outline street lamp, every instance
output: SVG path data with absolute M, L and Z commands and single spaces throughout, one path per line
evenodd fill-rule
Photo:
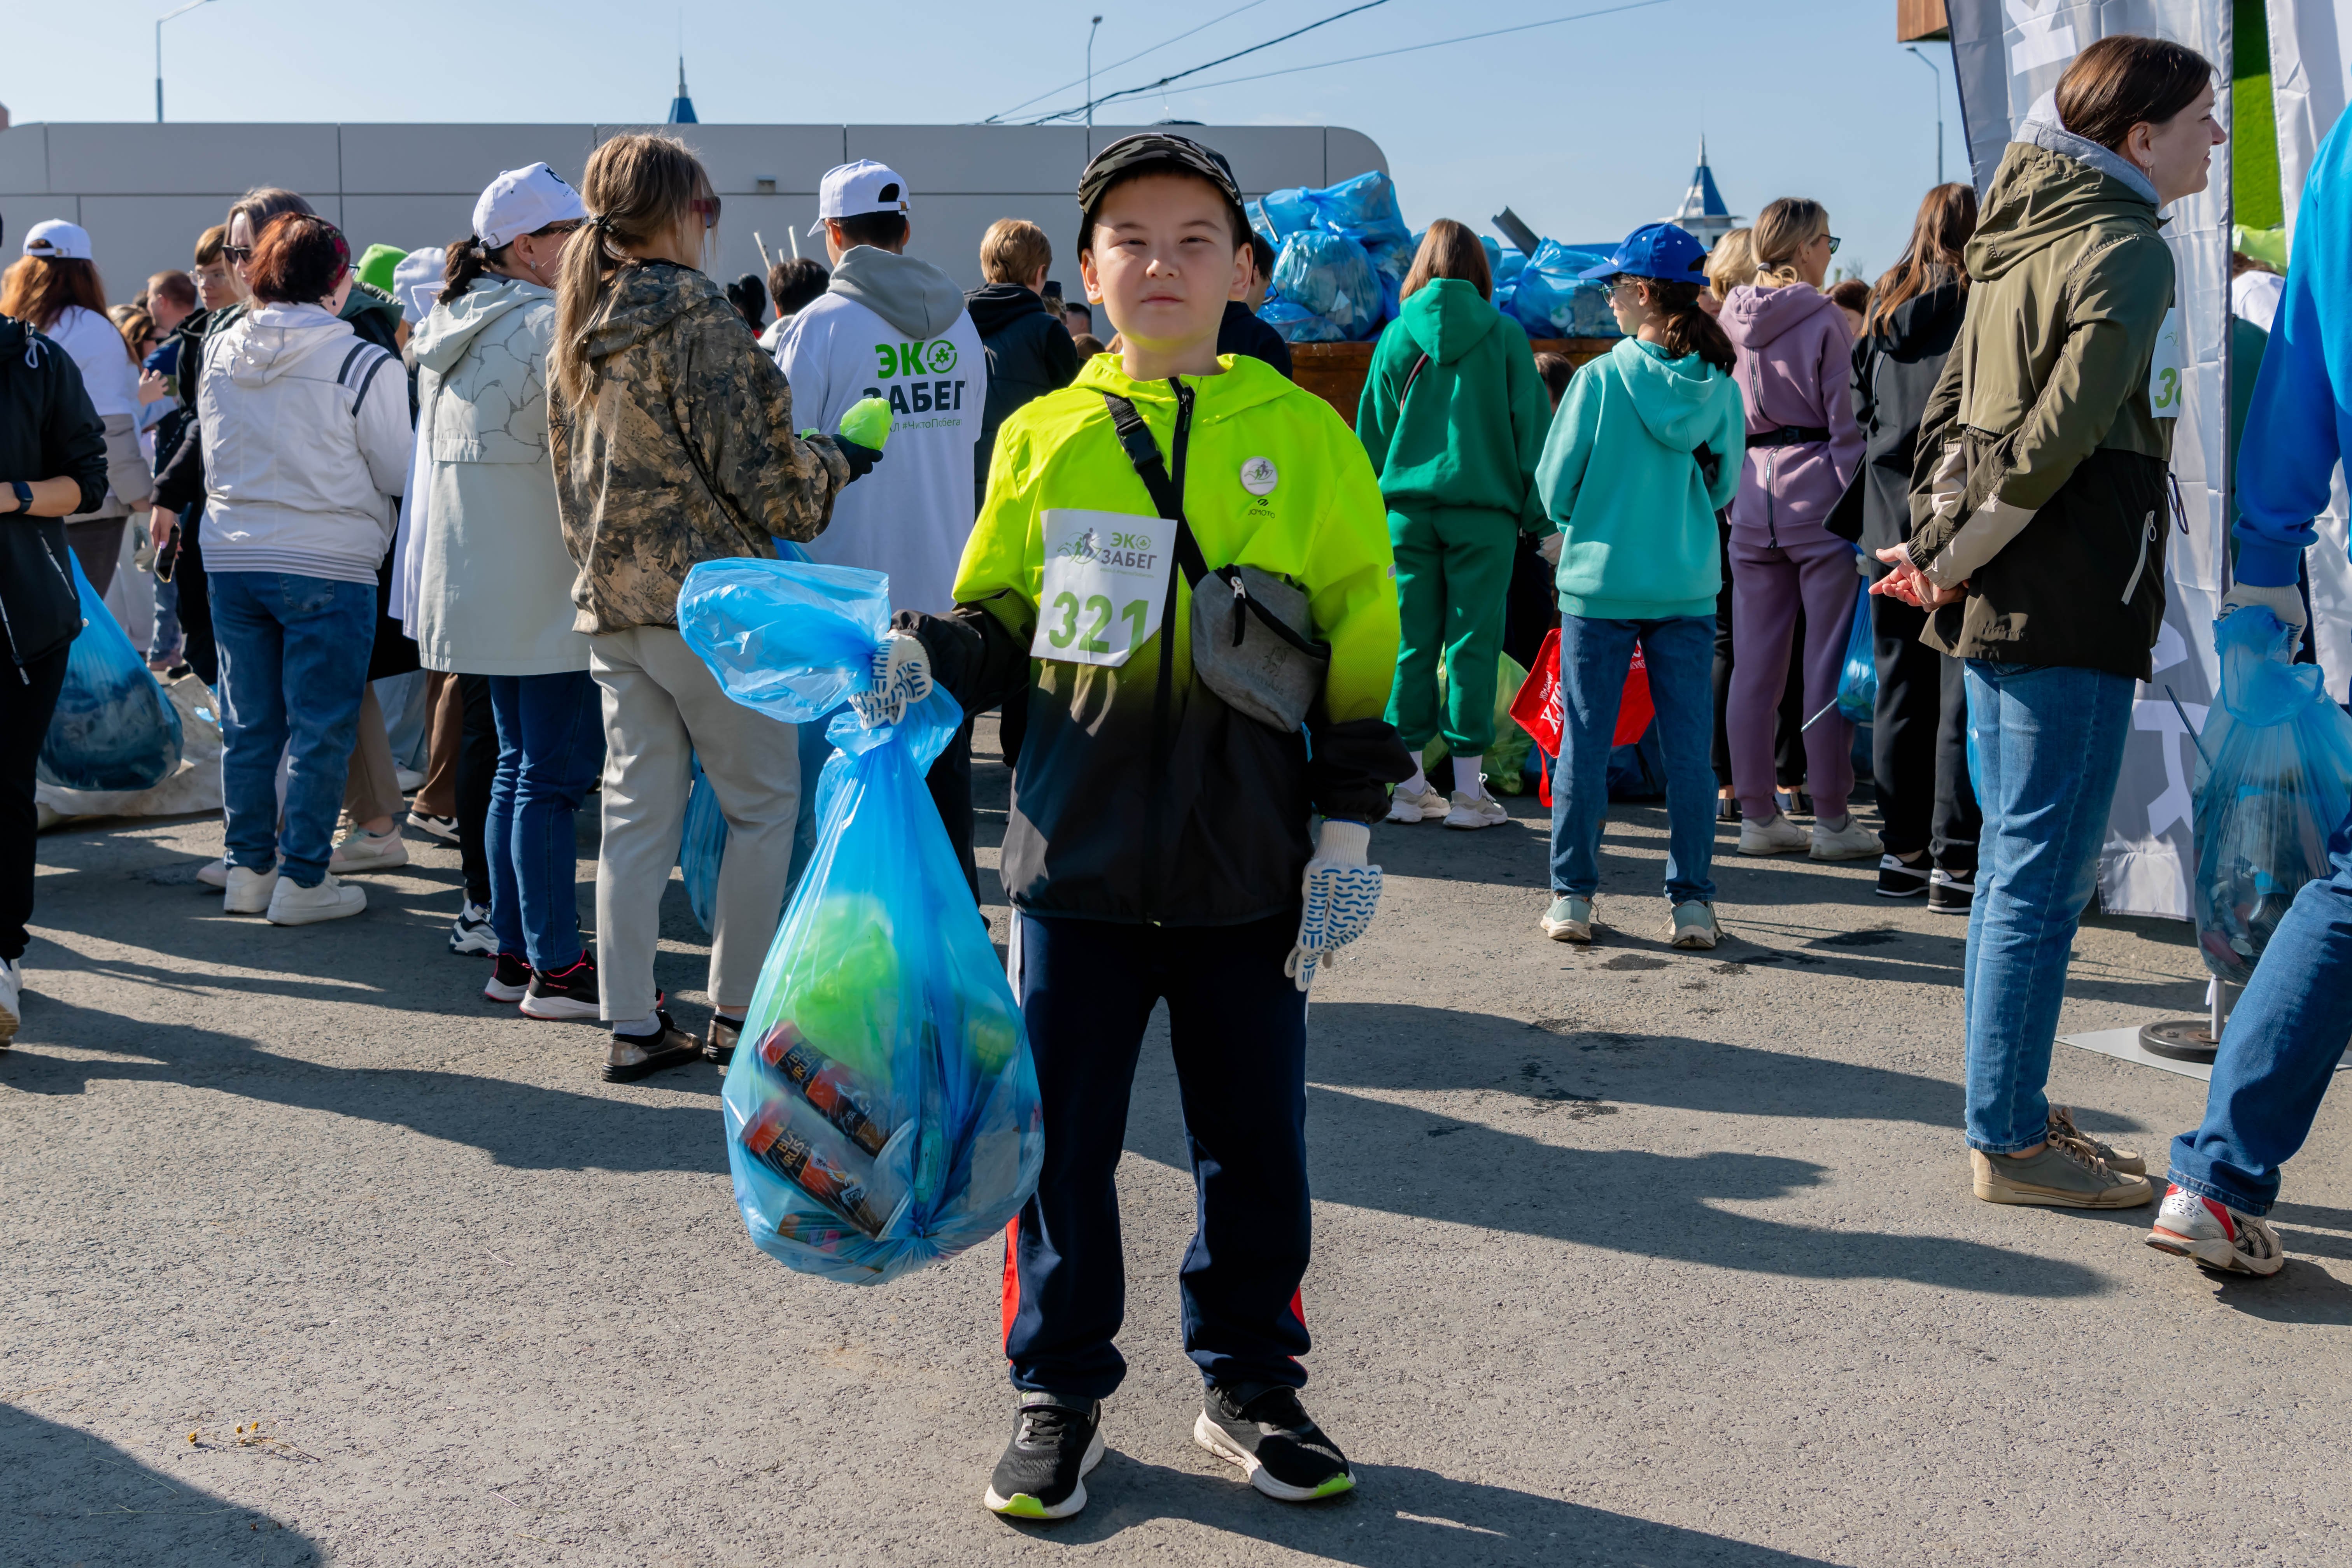
M 1088 100 L 1087 108 L 1087 124 L 1090 132 L 1094 123 L 1094 105 L 1091 80 L 1091 52 L 1096 32 L 1103 19 L 1101 15 L 1092 16 L 1086 53 L 1087 92 Z M 1093 152 L 1090 135 L 1088 142 L 1089 155 Z
M 156 64 L 155 98 L 156 121 L 160 124 L 164 121 L 163 86 L 161 47 L 161 35 L 163 23 L 210 3 L 210 0 L 189 0 L 189 3 L 158 19 L 155 24 L 155 58 Z
M 1940 71 L 1932 61 L 1915 46 L 1906 45 L 1906 51 L 1910 53 L 1930 70 L 1935 81 L 1935 94 L 1937 136 L 1937 183 L 1939 186 L 1944 182 L 1944 121 L 1942 113 Z

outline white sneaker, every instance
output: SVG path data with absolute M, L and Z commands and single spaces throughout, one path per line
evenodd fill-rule
M 1402 785 L 1394 791 L 1386 820 L 1391 822 L 1407 824 L 1443 818 L 1448 815 L 1449 807 L 1445 798 L 1432 787 L 1414 792 Z
M 280 879 L 268 906 L 267 918 L 273 924 L 288 926 L 307 924 L 350 917 L 362 912 L 367 905 L 364 890 L 329 874 L 315 888 L 303 888 L 288 879 Z
M 1880 858 L 1884 853 L 1884 843 L 1879 834 L 1866 827 L 1849 813 L 1843 826 L 1835 830 L 1828 829 L 1818 817 L 1811 832 L 1809 854 L 1812 859 L 1830 861 Z
M 196 879 L 201 885 L 217 890 L 226 888 L 231 864 L 225 854 L 221 858 L 206 862 L 196 873 Z
M 1665 932 L 1670 947 L 1685 950 L 1711 950 L 1717 944 L 1721 931 L 1711 904 L 1701 900 L 1692 900 L 1673 906 Z
M 1742 819 L 1738 844 L 1738 852 L 1744 855 L 1764 856 L 1805 849 L 1811 841 L 1807 830 L 1796 825 L 1784 815 L 1777 814 L 1769 820 Z
M 2154 1226 L 2145 1241 L 2153 1249 L 2189 1258 L 2210 1268 L 2266 1276 L 2279 1272 L 2285 1259 L 2278 1237 L 2264 1220 L 2169 1184 Z
M 404 795 L 412 794 L 422 787 L 427 779 L 425 774 L 408 768 L 395 766 L 396 784 L 399 790 Z
M 355 827 L 333 848 L 329 864 L 330 872 L 347 874 L 366 871 L 385 870 L 406 865 L 410 858 L 397 825 L 381 836 Z
M 490 921 L 488 907 L 467 900 L 462 904 L 461 910 L 454 922 L 448 940 L 449 952 L 462 955 L 495 956 L 498 952 L 498 942 Z
M 22 980 L 21 961 L 0 960 L 0 1048 L 5 1048 L 15 1037 L 21 1023 L 21 991 Z
M 281 874 L 274 868 L 267 872 L 257 872 L 245 867 L 233 867 L 228 870 L 224 906 L 226 913 L 252 915 L 264 914 L 269 910 Z
M 1507 812 L 1497 800 L 1482 790 L 1475 794 L 1457 790 L 1452 795 L 1450 807 L 1444 818 L 1444 826 L 1460 829 L 1480 829 L 1505 825 L 1510 820 Z

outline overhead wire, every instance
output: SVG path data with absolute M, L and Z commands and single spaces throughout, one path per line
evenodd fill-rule
M 1358 5 L 1275 37 L 1192 68 L 1134 88 L 1109 93 L 1078 105 L 1039 117 L 1024 123 L 1043 124 L 1085 113 L 1106 103 L 1154 91 L 1204 71 L 1263 50 L 1358 14 L 1388 4 L 1390 0 L 1365 0 Z
M 1267 3 L 1267 0 L 1247 0 L 1244 4 L 1187 30 L 1102 67 L 1102 70 L 1111 70 L 1181 41 L 1232 17 Z M 1082 77 L 1041 92 L 981 121 L 981 123 L 994 123 L 1040 100 L 1085 83 L 1088 79 Z

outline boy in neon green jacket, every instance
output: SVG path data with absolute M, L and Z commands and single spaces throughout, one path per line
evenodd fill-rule
M 1722 584 L 1715 515 L 1737 493 L 1746 421 L 1728 338 L 1696 306 L 1706 254 L 1693 237 L 1669 223 L 1637 229 L 1609 261 L 1584 275 L 1611 280 L 1612 310 L 1626 337 L 1576 373 L 1547 442 L 1537 480 L 1543 504 L 1562 532 L 1556 580 L 1562 614 L 1559 656 L 1564 737 L 1554 788 L 1551 880 L 1555 900 L 1539 924 L 1552 940 L 1586 944 L 1592 940 L 1600 836 L 1607 805 L 1607 763 L 1633 649 L 1642 647 L 1666 772 L 1670 834 L 1664 886 L 1672 911 L 1665 934 L 1674 947 L 1712 949 L 1720 933 L 1713 910 L 1714 779 L 1709 762 L 1716 600 Z
M 1383 508 L 1361 448 L 1330 407 L 1256 360 L 1214 354 L 1224 304 L 1248 282 L 1249 234 L 1232 177 L 1197 143 L 1152 132 L 1113 143 L 1083 176 L 1081 262 L 1090 301 L 1107 308 L 1124 338 L 1123 357 L 1097 356 L 1072 385 L 1016 410 L 999 430 L 983 510 L 964 552 L 950 616 L 905 615 L 876 658 L 878 717 L 935 676 L 970 711 L 1027 697 L 1002 875 L 1015 912 L 1012 963 L 1038 1076 L 1046 1153 L 1038 1188 L 1007 1234 L 1003 1330 L 1020 1419 L 984 1499 L 993 1511 L 1039 1520 L 1076 1513 L 1103 1447 L 1101 1405 L 1125 1371 L 1114 1342 L 1125 1300 L 1114 1178 L 1141 1036 L 1156 1001 L 1166 1000 L 1195 1167 L 1201 1224 L 1182 1272 L 1185 1346 L 1208 1384 L 1192 1435 L 1273 1498 L 1302 1501 L 1352 1487 L 1348 1462 L 1298 1404 L 1308 1341 L 1297 1296 L 1311 1239 L 1304 1152 L 1305 988 L 1317 959 L 1360 930 L 1378 894 L 1378 869 L 1363 864 L 1370 823 L 1411 765 L 1382 714 L 1399 637 Z M 1330 656 L 1301 735 L 1231 707 L 1195 670 L 1188 574 L 1176 565 L 1179 511 L 1198 543 L 1199 591 L 1234 603 L 1217 570 L 1254 566 L 1303 592 L 1309 634 Z
M 1441 218 L 1431 225 L 1404 283 L 1402 310 L 1380 339 L 1360 402 L 1356 428 L 1380 478 L 1396 562 L 1402 643 L 1386 716 L 1415 755 L 1441 735 L 1454 761 L 1456 787 L 1450 801 L 1430 789 L 1418 768 L 1391 798 L 1389 821 L 1443 819 L 1446 826 L 1468 829 L 1496 826 L 1508 816 L 1484 787 L 1479 764 L 1494 738 L 1496 673 L 1517 532 L 1550 532 L 1533 479 L 1553 413 L 1525 333 L 1491 305 L 1491 279 L 1483 246 L 1462 224 Z M 1443 713 L 1438 712 L 1437 666 L 1442 650 L 1448 678 Z

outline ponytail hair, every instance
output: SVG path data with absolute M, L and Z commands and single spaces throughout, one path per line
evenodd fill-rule
M 484 247 L 478 237 L 470 233 L 447 244 L 445 262 L 444 285 L 436 297 L 436 303 L 452 304 L 467 293 L 477 280 L 492 266 L 504 264 L 509 250 L 508 246 L 491 249 Z
M 1705 284 L 1637 278 L 1636 284 L 1643 290 L 1652 308 L 1663 314 L 1659 342 L 1670 358 L 1677 359 L 1695 354 L 1727 376 L 1735 373 L 1736 351 L 1717 321 L 1699 306 L 1698 300 Z
M 550 355 L 551 380 L 563 403 L 576 408 L 589 401 L 591 390 L 587 353 L 588 336 L 608 306 L 613 279 L 630 258 L 628 247 L 649 246 L 691 214 L 695 202 L 713 198 L 708 173 L 685 143 L 671 135 L 632 133 L 610 136 L 589 156 L 579 192 L 591 218 L 588 229 L 565 247 L 557 286 L 556 331 Z
M 1749 235 L 1756 265 L 1754 282 L 1759 287 L 1779 287 L 1801 281 L 1794 262 L 1800 252 L 1829 231 L 1829 214 L 1821 203 L 1805 198 L 1781 198 L 1769 204 L 1758 217 Z

